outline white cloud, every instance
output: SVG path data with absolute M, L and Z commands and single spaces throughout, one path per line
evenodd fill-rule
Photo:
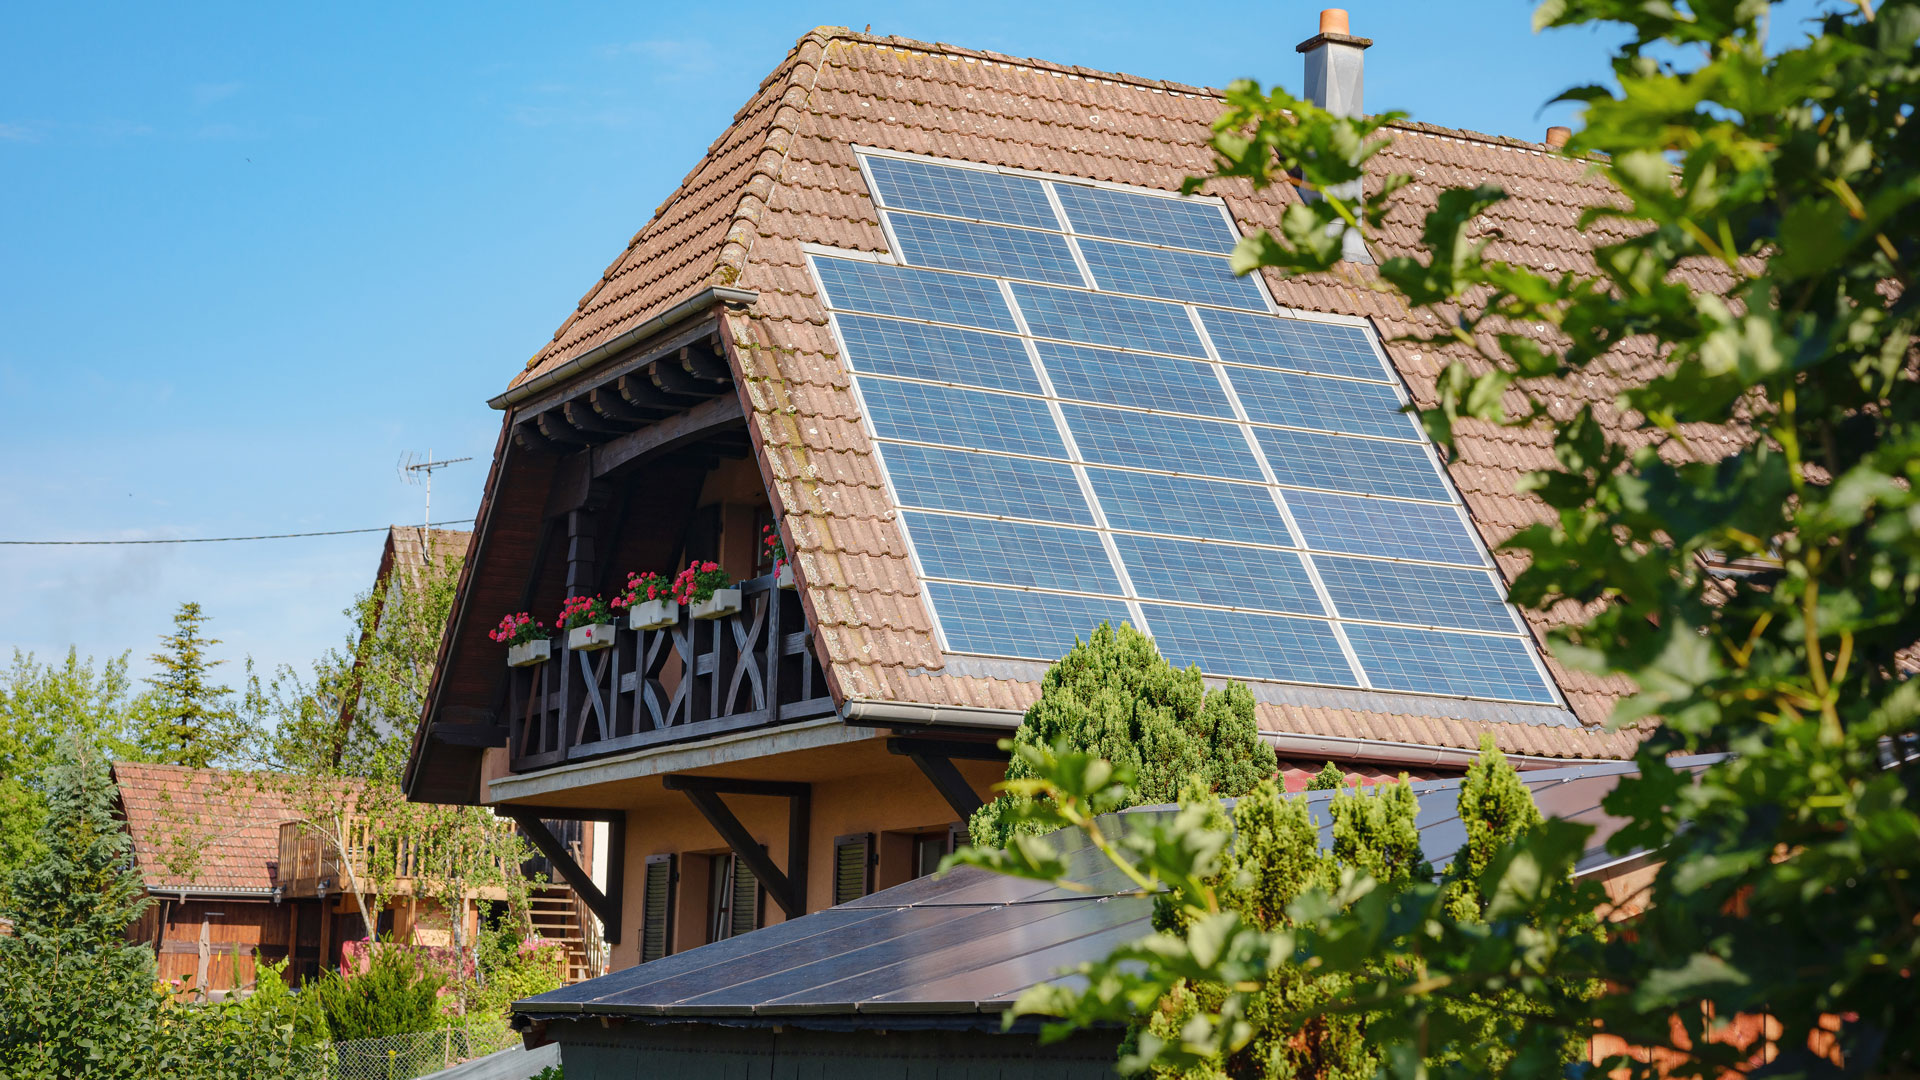
M 24 124 L 0 122 L 0 141 L 36 142 L 40 139 L 38 132 Z
M 241 89 L 243 84 L 239 82 L 199 83 L 190 89 L 195 106 L 203 108 L 237 94 Z

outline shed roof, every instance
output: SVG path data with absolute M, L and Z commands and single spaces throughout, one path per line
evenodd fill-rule
M 134 843 L 136 866 L 148 890 L 182 889 L 236 895 L 271 893 L 278 860 L 279 825 L 300 818 L 286 806 L 279 793 L 250 773 L 169 765 L 119 762 L 111 766 L 122 814 Z
M 515 1014 L 537 1020 L 591 1014 L 698 1019 L 899 1013 L 959 1015 L 1002 1011 L 1026 989 L 1150 933 L 1151 901 L 1124 895 L 1132 885 L 1076 832 L 1063 843 L 1072 878 L 1092 890 L 1088 894 L 963 866 L 939 877 L 921 878 L 852 902 L 514 1003 Z M 1595 826 L 1579 868 L 1586 873 L 1618 861 L 1604 845 L 1623 823 L 1601 810 L 1601 801 L 1634 766 L 1609 762 L 1521 774 L 1543 814 Z M 1436 869 L 1445 868 L 1466 840 L 1456 807 L 1461 779 L 1414 782 L 1423 850 Z M 1325 848 L 1333 842 L 1327 804 L 1334 792 L 1306 793 Z M 1677 761 L 1676 766 L 1699 770 L 1722 758 L 1707 756 Z M 1143 807 L 1123 812 L 1122 818 L 1171 813 L 1171 807 Z

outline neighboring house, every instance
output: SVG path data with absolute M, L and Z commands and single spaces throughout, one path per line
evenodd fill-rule
M 1049 663 L 1103 619 L 1143 626 L 1174 663 L 1247 683 L 1291 789 L 1329 757 L 1364 776 L 1459 773 L 1487 734 L 1524 770 L 1631 756 L 1637 735 L 1602 727 L 1626 683 L 1568 671 L 1543 650 L 1545 623 L 1504 600 L 1520 559 L 1490 549 L 1549 512 L 1515 481 L 1552 461 L 1545 437 L 1462 424 L 1457 454 L 1443 463 L 1400 405 L 1431 402 L 1440 360 L 1392 338 L 1420 329 L 1397 299 L 1332 279 L 1234 278 L 1225 258 L 1238 237 L 1275 223 L 1295 193 L 1230 182 L 1182 199 L 1181 181 L 1210 167 L 1209 126 L 1223 108 L 1218 91 L 823 27 L 806 35 L 502 395 L 503 428 L 405 784 L 415 800 L 489 804 L 526 822 L 572 816 L 610 826 L 604 889 L 541 842 L 604 917 L 617 969 L 844 903 L 929 872 L 1004 770 L 995 742 L 1017 727 Z M 1608 188 L 1544 144 L 1402 122 L 1371 169 L 1414 174 L 1376 248 L 1348 267 L 1418 252 L 1419 219 L 1441 186 L 1490 182 L 1507 188 L 1494 254 L 1544 268 L 1591 265 L 1576 213 Z M 520 609 L 549 621 L 569 594 L 613 594 L 631 570 L 671 573 L 692 559 L 714 559 L 743 581 L 739 613 L 619 634 L 614 646 L 513 670 L 486 631 Z M 1309 98 L 1355 111 L 1364 39 L 1326 32 L 1305 43 Z M 759 542 L 772 525 L 794 556 L 793 588 L 783 588 Z M 1615 387 L 1590 384 L 1565 392 L 1610 401 Z

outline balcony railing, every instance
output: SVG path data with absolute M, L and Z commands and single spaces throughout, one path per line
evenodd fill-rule
M 556 635 L 550 661 L 509 672 L 510 768 L 523 771 L 646 746 L 822 716 L 835 709 L 811 646 L 810 634 L 796 593 L 778 588 L 773 575 L 740 582 L 742 611 L 714 620 L 693 620 L 683 606 L 678 624 L 660 630 L 632 631 L 621 621 L 612 647 L 579 653 L 565 649 L 564 635 Z
M 342 822 L 350 860 L 343 858 L 334 833 L 305 821 L 284 821 L 278 829 L 278 863 L 274 880 L 288 900 L 343 894 L 352 890 L 356 876 L 364 888 L 379 880 L 381 891 L 396 895 L 413 895 L 417 884 L 432 878 L 435 868 L 444 866 L 444 851 L 431 842 L 380 834 L 363 818 L 353 815 Z M 497 887 L 464 890 L 472 898 L 503 900 L 505 892 Z M 508 865 L 496 859 L 495 868 L 504 874 Z

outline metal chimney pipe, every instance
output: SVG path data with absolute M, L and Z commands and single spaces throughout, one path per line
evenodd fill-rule
M 1363 115 L 1364 51 L 1373 44 L 1372 40 L 1350 35 L 1348 13 L 1344 9 L 1331 8 L 1320 11 L 1318 34 L 1296 46 L 1296 51 L 1304 55 L 1305 73 L 1305 98 L 1335 116 L 1357 119 Z M 1360 233 L 1338 225 L 1345 230 L 1342 239 L 1342 257 L 1348 261 L 1367 263 L 1373 262 Z M 1357 206 L 1361 198 L 1360 184 L 1356 183 L 1328 192 Z

